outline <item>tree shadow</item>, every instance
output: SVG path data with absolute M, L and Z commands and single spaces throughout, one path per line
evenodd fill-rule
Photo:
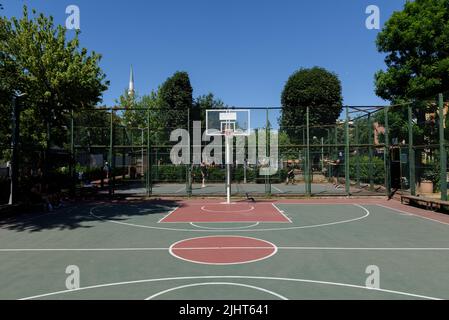
M 158 214 L 162 216 L 166 214 L 173 209 L 182 205 L 178 200 L 161 200 L 157 199 L 148 201 L 134 201 L 116 200 L 97 202 L 90 201 L 84 202 L 79 201 L 66 204 L 65 207 L 57 209 L 48 213 L 44 213 L 36 211 L 32 212 L 19 212 L 13 215 L 0 217 L 0 230 L 4 229 L 19 232 L 28 232 L 33 233 L 48 230 L 71 230 L 92 228 L 105 220 L 123 221 L 135 217 L 139 217 Z

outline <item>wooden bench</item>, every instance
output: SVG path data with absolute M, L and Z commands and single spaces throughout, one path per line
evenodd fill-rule
M 437 199 L 428 198 L 424 197 L 407 195 L 401 195 L 401 203 L 403 203 L 408 200 L 408 204 L 415 203 L 424 203 L 426 207 L 426 209 L 434 211 L 440 206 L 440 210 L 443 206 L 449 207 L 449 201 L 445 201 Z

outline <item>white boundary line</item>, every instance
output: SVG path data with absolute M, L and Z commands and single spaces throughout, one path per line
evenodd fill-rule
M 276 189 L 277 191 L 281 193 L 285 193 L 286 192 L 282 190 L 273 185 L 272 184 L 272 188 Z
M 168 289 L 157 293 L 151 296 L 146 298 L 145 300 L 151 300 L 159 296 L 167 293 L 173 291 L 185 288 L 196 287 L 200 286 L 213 285 L 225 285 L 243 287 L 249 288 L 264 292 L 274 296 L 282 300 L 289 300 L 289 299 L 281 295 L 269 290 L 262 288 L 254 286 L 243 284 L 238 283 L 222 282 L 206 282 L 204 283 L 199 283 L 180 286 Z
M 293 223 L 291 219 L 285 214 L 283 210 L 281 210 L 273 203 L 271 203 L 274 208 L 285 218 L 290 222 L 288 223 Z
M 375 205 L 378 206 L 395 211 L 402 213 L 404 215 L 416 217 L 428 220 L 439 223 L 445 225 L 449 225 L 449 223 L 444 222 L 434 219 L 426 217 L 420 216 L 422 215 L 415 214 L 398 209 L 383 205 L 377 204 Z
M 183 187 L 179 189 L 176 191 L 174 192 L 177 193 L 178 193 L 186 189 L 186 186 L 183 186 Z
M 301 229 L 306 229 L 327 226 L 342 224 L 346 223 L 353 222 L 367 218 L 370 214 L 370 211 L 361 205 L 357 204 L 352 205 L 360 208 L 367 213 L 363 216 L 351 219 L 322 224 L 301 226 L 294 227 L 280 228 L 250 229 L 252 230 L 247 229 L 243 230 L 239 229 L 226 230 L 226 232 L 231 232 L 229 231 L 238 232 L 253 232 L 276 231 L 292 230 Z M 150 226 L 128 223 L 105 219 L 95 215 L 93 212 L 98 206 L 91 208 L 91 209 L 89 214 L 98 219 L 116 224 L 123 225 L 140 228 L 149 229 L 165 230 L 169 231 L 198 232 L 217 232 L 220 230 L 209 230 L 193 229 L 173 228 Z
M 206 209 L 207 205 L 206 206 L 202 206 L 201 209 L 203 211 L 213 213 L 221 213 L 225 214 L 230 213 L 243 213 L 247 212 L 254 211 L 255 207 L 253 206 L 249 206 L 250 208 L 248 209 L 235 211 L 233 210 L 232 212 L 226 211 L 222 211 L 212 210 Z M 225 204 L 224 202 L 223 204 Z
M 399 209 L 395 209 L 384 205 L 378 204 L 375 205 L 379 207 L 380 207 L 394 211 L 396 211 L 399 215 L 404 216 L 412 216 L 414 215 L 410 213 Z
M 439 298 L 415 294 L 411 293 L 379 288 L 372 288 L 364 286 L 326 281 L 292 278 L 270 277 L 244 276 L 190 276 L 186 277 L 177 277 L 167 278 L 149 279 L 111 283 L 82 287 L 77 289 L 57 291 L 23 298 L 18 300 L 29 300 L 63 294 L 84 291 L 93 289 L 111 287 L 124 285 L 146 283 L 167 281 L 188 280 L 211 279 L 238 279 L 265 280 L 284 281 L 305 283 L 320 284 L 342 287 L 344 287 L 389 293 L 406 296 L 432 300 L 444 300 Z
M 449 247 L 285 247 L 279 246 L 277 250 L 306 251 L 372 251 L 444 251 L 449 251 Z M 136 251 L 168 251 L 170 248 L 159 247 L 161 248 L 153 247 L 141 248 L 20 248 L 0 249 L 0 253 L 29 252 L 93 252 Z M 179 250 L 214 249 L 268 249 L 273 247 L 224 247 L 209 247 L 201 248 L 198 247 L 194 248 L 176 249 Z
M 241 229 L 246 229 L 257 226 L 261 223 L 258 222 L 254 223 L 248 226 L 237 227 L 227 228 L 223 228 L 209 227 L 197 225 L 196 223 L 190 222 L 189 224 L 197 228 L 203 229 L 214 230 L 224 230 L 222 231 Z M 226 223 L 228 222 L 223 222 Z M 235 223 L 234 221 L 233 223 Z
M 173 209 L 170 211 L 160 219 L 159 219 L 157 223 L 160 224 L 158 223 L 162 223 L 161 221 L 165 219 L 170 215 L 180 208 L 180 206 L 177 206 L 177 207 Z
M 246 264 L 250 263 L 264 260 L 269 258 L 276 254 L 278 250 L 277 246 L 272 243 L 268 241 L 252 237 L 232 236 L 223 235 L 221 236 L 213 236 L 197 237 L 185 239 L 179 241 L 172 244 L 169 249 L 169 253 L 174 257 L 178 259 L 197 264 L 208 265 L 235 265 Z M 184 258 L 177 255 L 172 250 L 178 250 L 174 246 L 180 243 L 191 240 L 209 238 L 223 238 L 221 237 L 232 238 L 242 238 L 256 240 L 270 245 L 270 248 L 263 247 L 264 250 L 270 249 L 274 249 L 272 253 L 268 255 L 261 258 L 241 262 L 223 263 L 213 263 L 201 262 Z M 205 247 L 207 248 L 199 248 L 199 250 L 213 249 L 219 247 L 209 247 L 211 248 Z M 258 247 L 240 247 L 247 250 L 250 249 L 252 250 Z M 231 250 L 235 247 L 223 247 L 220 249 L 229 249 Z M 189 251 L 189 248 L 185 249 Z

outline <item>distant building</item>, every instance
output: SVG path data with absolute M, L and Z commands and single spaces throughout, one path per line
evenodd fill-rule
M 134 97 L 135 93 L 134 79 L 133 70 L 133 69 L 131 65 L 130 74 L 130 78 L 129 83 L 128 94 L 130 97 Z

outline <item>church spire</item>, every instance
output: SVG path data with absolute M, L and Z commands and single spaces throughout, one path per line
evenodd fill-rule
M 133 68 L 131 65 L 130 73 L 130 77 L 128 93 L 129 96 L 134 96 L 135 92 L 134 81 Z

